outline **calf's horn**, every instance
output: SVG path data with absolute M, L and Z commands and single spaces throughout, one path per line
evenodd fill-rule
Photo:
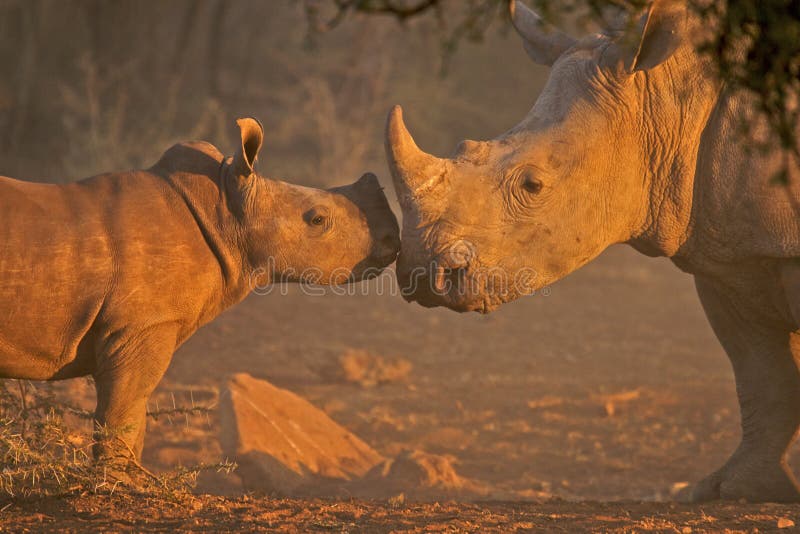
M 446 162 L 421 150 L 417 145 L 408 131 L 403 121 L 402 110 L 400 106 L 395 106 L 390 112 L 387 123 L 386 132 L 386 151 L 395 189 L 402 206 L 407 199 L 418 199 L 430 191 L 442 180 Z

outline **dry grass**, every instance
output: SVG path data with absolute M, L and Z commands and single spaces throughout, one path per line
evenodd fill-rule
M 121 440 L 115 431 L 108 429 L 96 429 L 91 438 L 85 424 L 81 425 L 75 421 L 88 421 L 92 417 L 88 412 L 56 401 L 46 388 L 37 389 L 22 381 L 5 380 L 0 387 L 0 491 L 12 497 L 100 494 L 113 494 L 117 492 L 147 493 L 175 499 L 191 490 L 201 472 L 211 470 L 230 472 L 237 466 L 226 461 L 214 464 L 204 464 L 178 468 L 156 476 L 136 460 L 115 458 L 100 460 L 93 459 L 92 448 L 96 441 Z M 175 413 L 185 413 L 185 409 L 177 407 Z M 165 415 L 169 410 L 161 410 L 158 415 Z

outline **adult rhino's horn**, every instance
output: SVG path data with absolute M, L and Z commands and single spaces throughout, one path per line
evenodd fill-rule
M 386 130 L 386 151 L 395 189 L 401 204 L 409 197 L 417 200 L 433 189 L 443 178 L 446 161 L 426 153 L 419 148 L 405 126 L 401 106 L 395 106 L 389 113 Z
M 547 24 L 539 15 L 518 0 L 512 0 L 509 4 L 511 18 L 513 25 L 524 41 L 524 48 L 533 61 L 539 64 L 550 66 L 565 52 L 576 43 L 576 39 Z

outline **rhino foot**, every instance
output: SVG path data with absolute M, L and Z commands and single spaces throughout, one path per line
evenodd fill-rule
M 793 477 L 781 463 L 773 461 L 768 464 L 762 462 L 741 460 L 736 462 L 729 461 L 724 467 L 710 475 L 698 483 L 693 490 L 691 500 L 695 502 L 703 502 L 715 500 L 744 500 L 750 502 L 800 502 L 800 491 Z
M 135 459 L 129 457 L 127 458 L 116 458 L 112 461 L 105 459 L 99 461 L 97 465 L 98 471 L 98 487 L 103 487 L 107 490 L 112 490 L 118 486 L 126 488 L 129 492 L 142 492 L 153 487 L 153 483 L 158 481 L 157 477 L 139 464 Z

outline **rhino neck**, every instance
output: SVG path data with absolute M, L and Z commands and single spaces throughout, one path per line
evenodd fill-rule
M 216 304 L 217 310 L 209 310 L 215 314 L 241 301 L 250 291 L 249 275 L 251 271 L 242 241 L 243 239 L 237 218 L 230 210 L 225 184 L 225 160 L 214 148 L 214 162 L 200 168 L 162 169 L 168 171 L 162 174 L 173 190 L 182 200 L 206 243 L 211 254 L 215 257 L 220 269 L 220 299 Z
M 720 88 L 716 82 L 705 75 L 703 65 L 694 52 L 686 52 L 637 80 L 645 97 L 640 123 L 642 165 L 640 176 L 644 178 L 644 205 L 629 244 L 646 255 L 674 257 L 691 235 L 691 220 L 698 156 L 702 136 L 719 95 Z

